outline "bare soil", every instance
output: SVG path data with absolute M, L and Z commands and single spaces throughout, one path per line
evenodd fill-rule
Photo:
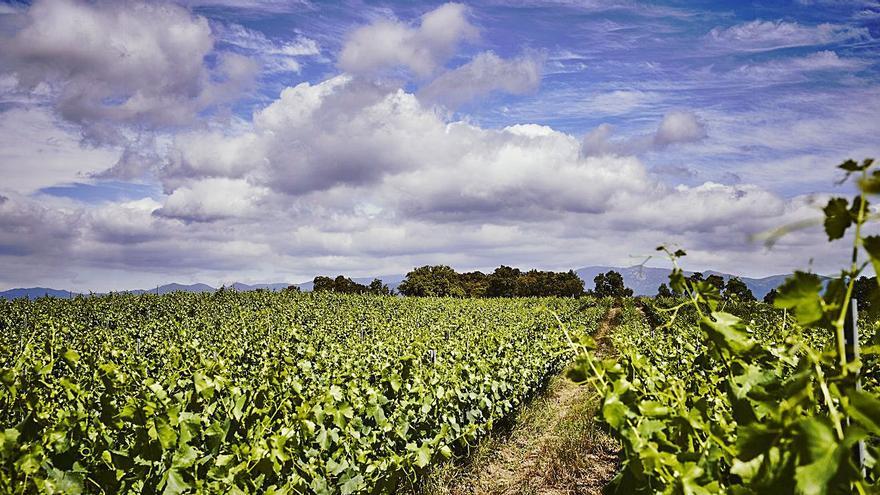
M 617 444 L 594 419 L 598 409 L 597 401 L 589 387 L 579 385 L 566 378 L 564 374 L 553 379 L 544 394 L 538 397 L 521 411 L 511 430 L 488 437 L 465 464 L 450 463 L 439 467 L 417 492 L 422 495 L 527 495 L 598 495 L 618 469 Z M 614 307 L 606 314 L 595 335 L 600 355 L 609 355 L 613 350 L 608 336 L 620 315 L 620 308 Z

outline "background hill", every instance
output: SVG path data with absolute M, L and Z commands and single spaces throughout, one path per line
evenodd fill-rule
M 671 269 L 639 266 L 624 267 L 598 266 L 590 266 L 574 270 L 584 280 L 586 289 L 592 289 L 594 285 L 593 279 L 596 275 L 612 270 L 619 272 L 623 277 L 626 286 L 632 289 L 636 295 L 655 295 L 660 284 L 667 283 Z M 46 296 L 65 298 L 71 297 L 71 293 L 66 290 L 38 287 L 33 288 L 18 288 L 0 292 L 0 299 L 28 298 L 33 299 Z M 213 291 L 217 289 L 209 285 L 200 283 L 188 285 L 175 283 L 172 283 L 149 289 L 140 289 L 128 291 L 135 294 L 154 293 L 164 294 L 177 291 L 197 293 Z M 775 275 L 762 278 L 740 277 L 759 300 L 772 289 L 779 286 L 788 275 Z M 280 290 L 292 285 L 296 285 L 306 292 L 312 289 L 312 280 L 298 284 L 282 283 L 252 284 L 234 283 L 228 286 L 240 291 L 246 291 L 259 289 Z M 405 275 L 383 275 L 374 278 L 379 278 L 392 289 L 396 290 Z M 736 275 L 708 270 L 703 272 L 704 276 L 715 275 L 721 276 L 726 280 Z M 355 282 L 366 285 L 370 283 L 374 277 L 352 278 Z M 686 271 L 686 275 L 693 273 Z
M 668 283 L 671 269 L 639 266 L 633 266 L 624 268 L 603 266 L 591 266 L 574 270 L 583 279 L 587 288 L 593 287 L 593 280 L 596 275 L 612 270 L 619 272 L 623 277 L 625 285 L 633 290 L 635 295 L 644 295 L 651 296 L 656 295 L 659 284 Z M 788 275 L 776 275 L 762 278 L 739 277 L 749 288 L 759 300 L 771 290 L 779 286 Z M 719 275 L 726 280 L 737 275 L 710 270 L 702 272 L 705 278 L 710 275 Z M 686 277 L 695 272 L 685 271 Z

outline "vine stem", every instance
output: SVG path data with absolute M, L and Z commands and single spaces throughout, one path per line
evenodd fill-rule
M 856 278 L 860 270 L 858 266 L 858 249 L 861 243 L 861 228 L 865 220 L 866 201 L 863 194 L 858 196 L 859 206 L 855 224 L 855 232 L 854 236 L 850 271 L 850 275 L 845 296 L 841 306 L 840 314 L 834 324 L 836 336 L 838 357 L 842 376 L 847 376 L 848 372 L 847 365 L 844 328 L 846 317 L 853 291 Z M 867 172 L 863 169 L 862 174 L 863 181 L 867 176 Z
M 824 374 L 818 361 L 811 352 L 810 358 L 813 363 L 814 368 L 823 396 L 828 407 L 830 416 L 832 420 L 839 440 L 843 440 L 844 434 L 839 413 L 834 405 Z

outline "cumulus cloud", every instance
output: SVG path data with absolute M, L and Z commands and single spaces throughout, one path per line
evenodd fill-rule
M 385 88 L 343 76 L 316 85 L 302 84 L 285 91 L 279 99 L 255 115 L 253 130 L 227 139 L 214 133 L 191 133 L 179 151 L 181 168 L 166 171 L 166 187 L 173 191 L 158 215 L 209 222 L 232 218 L 261 204 L 261 210 L 290 216 L 290 223 L 305 217 L 290 250 L 302 249 L 302 241 L 318 252 L 316 237 L 349 255 L 365 248 L 354 231 L 382 232 L 394 239 L 432 225 L 464 223 L 470 225 L 505 225 L 581 218 L 593 224 L 614 218 L 640 229 L 683 229 L 682 222 L 670 218 L 661 223 L 655 215 L 667 210 L 661 205 L 712 204 L 712 215 L 693 219 L 693 229 L 704 230 L 746 223 L 743 227 L 757 228 L 755 222 L 780 215 L 778 208 L 761 211 L 766 205 L 783 203 L 772 194 L 754 187 L 711 184 L 694 188 L 671 188 L 656 181 L 638 159 L 618 153 L 582 153 L 583 144 L 574 137 L 546 126 L 518 125 L 489 130 L 461 121 L 449 121 L 409 93 Z M 669 112 L 653 134 L 641 137 L 642 149 L 659 149 L 678 143 L 696 142 L 705 136 L 705 125 L 690 112 Z M 207 205 L 220 196 L 241 198 L 234 208 L 210 214 L 189 204 Z M 242 191 L 219 194 L 215 181 L 196 188 L 207 177 L 224 177 Z M 393 251 L 413 248 L 405 242 L 403 247 L 387 247 Z M 608 144 L 608 133 L 596 142 Z M 320 227 L 332 219 L 332 227 Z
M 449 107 L 454 108 L 469 101 L 496 91 L 501 91 L 512 94 L 523 94 L 536 90 L 540 82 L 542 65 L 540 57 L 534 54 L 527 54 L 513 60 L 505 60 L 490 51 L 478 54 L 473 60 L 455 69 L 442 74 L 420 90 L 419 96 L 426 101 L 442 103 Z
M 403 67 L 420 77 L 426 77 L 433 74 L 442 64 L 452 56 L 457 46 L 463 41 L 476 39 L 478 31 L 467 18 L 467 8 L 461 3 L 447 3 L 421 16 L 420 25 L 415 27 L 396 20 L 382 19 L 355 30 L 348 36 L 339 56 L 338 66 L 348 72 L 356 74 L 372 74 L 379 70 Z
M 671 144 L 695 142 L 703 139 L 706 135 L 706 128 L 704 123 L 693 113 L 684 111 L 673 111 L 665 114 L 656 132 L 653 137 L 654 144 L 659 147 L 664 147 Z
M 165 3 L 146 3 L 133 1 L 92 3 L 79 0 L 38 0 L 18 20 L 19 27 L 4 43 L 2 59 L 6 71 L 14 73 L 20 86 L 32 90 L 47 86 L 61 115 L 69 121 L 85 125 L 90 137 L 99 141 L 118 136 L 117 127 L 121 125 L 158 127 L 188 124 L 202 110 L 237 97 L 254 77 L 255 64 L 243 56 L 232 53 L 217 53 L 217 63 L 210 68 L 205 59 L 212 52 L 214 41 L 207 20 L 181 7 Z
M 787 238 L 767 258 L 746 241 L 746 235 L 821 213 L 804 197 L 788 199 L 750 183 L 769 171 L 762 161 L 748 175 L 721 174 L 705 183 L 687 154 L 638 155 L 704 140 L 708 131 L 703 117 L 712 122 L 713 141 L 681 152 L 717 145 L 723 118 L 739 122 L 743 116 L 699 105 L 700 115 L 680 110 L 663 115 L 649 133 L 617 137 L 609 124 L 601 125 L 582 139 L 545 125 L 481 126 L 444 110 L 497 91 L 519 94 L 534 90 L 542 76 L 542 57 L 530 52 L 507 60 L 487 51 L 448 71 L 458 47 L 478 35 L 461 4 L 445 4 L 412 24 L 386 18 L 352 32 L 341 49 L 338 65 L 347 74 L 291 86 L 247 119 L 201 121 L 217 104 L 233 99 L 254 71 L 253 58 L 277 83 L 323 55 L 317 42 L 301 35 L 282 41 L 236 24 L 208 21 L 174 5 L 46 0 L 18 9 L 0 87 L 16 105 L 53 102 L 67 122 L 53 118 L 49 105 L 0 113 L 0 267 L 0 285 L 69 283 L 74 287 L 104 289 L 138 286 L 138 280 L 230 282 L 230 272 L 249 281 L 302 281 L 320 273 L 403 273 L 417 265 L 442 262 L 464 269 L 489 269 L 502 263 L 558 269 L 589 263 L 625 264 L 660 243 L 679 243 L 689 250 L 688 261 L 729 271 L 748 266 L 761 273 L 805 266 L 805 259 L 792 260 L 793 248 L 810 245 L 812 255 L 833 267 L 835 260 L 823 250 L 821 229 Z M 642 90 L 619 90 L 616 82 L 594 96 L 573 85 L 556 100 L 568 106 L 548 113 L 544 97 L 535 118 L 625 114 L 674 95 L 656 84 L 637 85 Z M 749 50 L 861 36 L 840 26 L 816 27 L 782 22 L 715 30 L 716 43 Z M 37 192 L 46 186 L 85 177 L 135 179 L 148 167 L 161 187 L 139 193 L 153 197 L 88 204 Z M 721 152 L 758 142 L 774 146 L 802 147 L 806 141 L 829 140 L 826 116 L 769 135 L 757 119 L 723 131 L 739 140 Z M 784 71 L 832 70 L 852 61 L 829 50 L 810 55 L 750 65 L 758 78 Z M 132 147 L 110 151 L 81 147 L 73 122 L 93 134 L 121 128 Z M 416 77 L 416 92 L 370 78 L 384 71 Z M 567 68 L 608 64 L 599 57 L 564 54 Z M 158 136 L 155 129 L 193 122 L 200 124 Z M 866 119 L 836 119 L 866 132 Z M 281 2 L 247 2 L 269 8 L 289 8 Z M 536 121 L 511 111 L 506 121 Z M 788 167 L 804 177 L 800 158 Z M 235 8 L 240 2 L 208 2 Z M 56 16 L 49 24 L 35 13 Z
M 577 139 L 544 126 L 520 125 L 497 130 L 485 129 L 462 122 L 449 122 L 411 93 L 385 88 L 343 76 L 314 85 L 305 83 L 283 91 L 281 98 L 254 115 L 254 130 L 234 137 L 224 137 L 212 132 L 193 133 L 178 141 L 176 167 L 165 169 L 165 184 L 172 189 L 192 179 L 214 177 L 245 179 L 281 194 L 299 196 L 339 188 L 368 188 L 365 194 L 377 196 L 380 206 L 409 215 L 459 218 L 473 215 L 510 214 L 544 215 L 548 211 L 602 211 L 615 191 L 645 188 L 644 168 L 634 162 L 581 159 Z
M 661 150 L 672 145 L 697 142 L 702 140 L 707 136 L 706 124 L 693 112 L 676 110 L 666 113 L 654 132 L 623 139 L 613 139 L 614 129 L 610 124 L 602 124 L 585 135 L 582 146 L 582 153 L 586 156 L 591 156 L 612 154 L 623 155 L 635 155 L 651 151 Z
M 256 212 L 257 203 L 264 197 L 267 191 L 263 188 L 253 186 L 244 180 L 221 178 L 211 178 L 197 181 L 188 185 L 177 188 L 168 197 L 162 207 L 154 211 L 154 215 L 186 221 L 209 222 L 229 218 L 237 218 L 249 216 Z
M 819 45 L 840 41 L 871 39 L 868 29 L 839 24 L 824 23 L 814 26 L 803 25 L 796 22 L 757 20 L 724 28 L 720 27 L 713 28 L 707 35 L 708 40 L 727 49 L 740 50 L 770 50 L 788 47 Z

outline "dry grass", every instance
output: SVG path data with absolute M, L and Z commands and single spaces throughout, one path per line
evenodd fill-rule
M 403 493 L 422 495 L 596 495 L 616 473 L 618 445 L 594 419 L 598 406 L 589 388 L 577 385 L 562 375 L 551 381 L 546 391 L 523 408 L 508 428 L 493 433 L 483 441 L 467 459 L 438 465 L 416 489 L 406 489 Z M 612 309 L 597 332 L 601 352 L 611 352 L 606 335 L 615 322 L 620 310 Z

